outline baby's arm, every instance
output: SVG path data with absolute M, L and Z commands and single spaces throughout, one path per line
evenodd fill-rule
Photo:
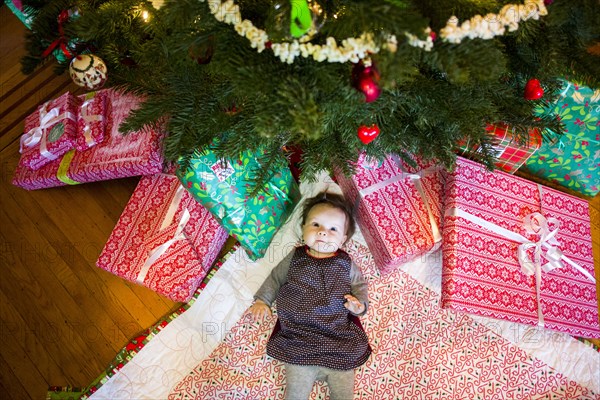
M 352 261 L 350 274 L 351 286 L 351 294 L 344 295 L 347 301 L 344 306 L 354 315 L 361 316 L 365 314 L 368 307 L 368 285 L 357 265 Z
M 282 284 L 286 282 L 290 264 L 292 258 L 295 250 L 294 250 L 283 259 L 273 270 L 254 296 L 255 302 L 249 309 L 254 321 L 257 321 L 265 317 L 271 315 L 271 305 L 275 300 Z

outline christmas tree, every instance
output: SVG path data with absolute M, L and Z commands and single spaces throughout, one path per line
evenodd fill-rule
M 25 6 L 35 16 L 28 39 L 29 54 L 23 61 L 24 72 L 30 72 L 46 58 L 50 51 L 61 54 L 59 72 L 69 68 L 69 59 L 77 54 L 94 53 L 108 65 L 109 84 L 146 96 L 143 105 L 120 127 L 124 133 L 147 124 L 166 124 L 169 134 L 164 145 L 168 160 L 184 159 L 218 138 L 218 154 L 233 156 L 245 150 L 265 150 L 265 167 L 289 148 L 302 148 L 301 168 L 308 178 L 320 170 L 338 166 L 348 173 L 361 150 L 378 159 L 392 152 L 402 157 L 410 152 L 452 166 L 458 144 L 468 140 L 482 145 L 484 163 L 491 167 L 493 160 L 489 138 L 485 134 L 486 123 L 503 122 L 513 127 L 523 142 L 529 128 L 561 130 L 561 123 L 551 115 L 539 118 L 532 111 L 538 104 L 552 100 L 562 76 L 598 88 L 600 73 L 600 58 L 592 49 L 600 43 L 600 6 L 597 0 L 530 0 L 512 5 L 509 1 L 431 0 L 226 0 L 173 0 L 159 1 L 119 0 L 57 0 L 48 2 L 24 1 Z

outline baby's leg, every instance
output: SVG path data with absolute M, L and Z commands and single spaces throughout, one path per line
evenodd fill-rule
M 285 363 L 286 377 L 286 383 L 285 400 L 306 400 L 308 399 L 320 368 L 315 366 L 304 366 Z
M 330 395 L 330 400 L 352 400 L 354 395 L 354 384 L 355 372 L 353 369 L 349 370 L 341 370 L 327 369 L 327 383 L 329 387 Z

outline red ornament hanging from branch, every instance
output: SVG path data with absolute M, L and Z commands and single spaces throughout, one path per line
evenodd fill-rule
M 380 131 L 379 127 L 375 124 L 374 124 L 370 126 L 361 125 L 358 129 L 358 136 L 359 138 L 365 145 L 370 143 L 371 142 L 379 135 Z
M 524 91 L 524 98 L 528 100 L 535 100 L 539 99 L 544 95 L 544 91 L 538 79 L 530 79 L 526 84 Z
M 352 72 L 352 85 L 358 90 L 362 92 L 365 96 L 365 100 L 367 103 L 375 101 L 381 95 L 381 90 L 378 84 L 380 77 L 379 73 L 374 64 L 367 67 L 361 62 L 354 64 Z

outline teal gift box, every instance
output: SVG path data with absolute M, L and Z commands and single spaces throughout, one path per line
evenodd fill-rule
M 564 80 L 558 100 L 546 107 L 540 107 L 535 110 L 537 114 L 555 113 L 565 125 L 565 133 L 561 136 L 554 134 L 550 141 L 545 141 L 537 152 L 527 160 L 525 169 L 534 174 L 572 189 L 589 196 L 595 196 L 600 190 L 600 91 Z
M 241 245 L 252 260 L 256 260 L 264 256 L 270 243 L 279 228 L 288 218 L 300 197 L 299 190 L 284 157 L 270 171 L 269 177 L 254 197 L 250 197 L 255 187 L 254 181 L 255 171 L 261 167 L 260 156 L 263 154 L 246 151 L 236 159 L 220 159 L 209 146 L 203 150 L 196 150 L 187 164 L 181 161 L 176 173 L 183 185 L 220 223 Z

